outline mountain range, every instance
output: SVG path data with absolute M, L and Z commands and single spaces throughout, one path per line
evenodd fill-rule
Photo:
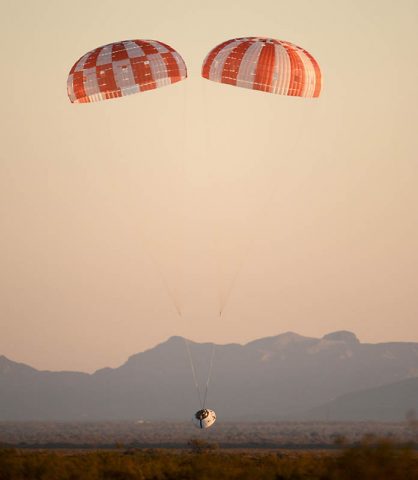
M 239 421 L 308 420 L 361 420 L 398 421 L 418 411 L 418 343 L 396 342 L 373 344 L 361 343 L 353 333 L 345 331 L 329 333 L 321 338 L 306 337 L 291 332 L 252 341 L 244 345 L 236 344 L 217 345 L 187 341 L 194 365 L 198 382 L 204 386 L 206 382 L 213 348 L 214 358 L 207 407 L 216 410 L 219 419 Z M 104 368 L 93 373 L 40 371 L 31 367 L 0 356 L 0 421 L 47 420 L 77 421 L 82 420 L 187 420 L 199 407 L 185 339 L 175 336 L 153 348 L 131 356 L 124 364 L 117 368 Z

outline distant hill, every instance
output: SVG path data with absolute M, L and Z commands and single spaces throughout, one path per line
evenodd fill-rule
M 391 421 L 397 421 L 404 420 L 409 416 L 416 421 L 418 413 L 418 378 L 412 378 L 398 382 L 392 383 L 378 387 L 367 389 L 346 394 L 339 397 L 334 400 L 312 410 L 306 414 L 306 419 L 317 420 L 331 420 L 354 421 L 362 420 Z
M 324 418 L 323 406 L 354 392 L 373 389 L 418 376 L 418 343 L 397 343 L 363 344 L 350 332 L 341 331 L 328 334 L 321 339 L 302 336 L 292 332 L 253 341 L 245 345 L 234 344 L 216 345 L 214 366 L 207 406 L 216 410 L 219 420 L 275 420 L 300 417 L 301 412 L 315 412 Z M 0 356 L 0 420 L 120 420 L 124 419 L 175 420 L 187 419 L 198 407 L 184 338 L 172 337 L 155 347 L 132 356 L 121 367 L 100 369 L 94 373 L 40 371 Z M 201 384 L 205 383 L 212 344 L 189 342 Z M 405 408 L 417 402 L 411 397 L 417 390 L 406 391 L 406 401 L 394 400 L 390 416 L 381 409 L 375 409 L 375 419 L 404 418 Z M 359 415 L 355 419 L 370 419 L 367 408 Z M 337 413 L 344 410 L 336 409 L 332 419 L 338 419 Z M 373 407 L 373 395 L 368 402 Z

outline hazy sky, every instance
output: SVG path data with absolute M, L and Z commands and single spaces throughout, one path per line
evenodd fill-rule
M 128 356 L 177 334 L 199 341 L 241 342 L 289 331 L 316 337 L 342 328 L 354 331 L 363 342 L 418 341 L 418 59 L 417 0 L 349 0 L 183 1 L 160 2 L 91 0 L 18 2 L 3 0 L 0 21 L 1 53 L 0 254 L 0 353 L 38 368 L 91 370 L 121 364 Z M 67 71 L 84 52 L 106 43 L 133 38 L 161 40 L 177 49 L 188 65 L 189 79 L 179 84 L 117 100 L 88 105 L 70 105 L 66 91 Z M 259 35 L 288 40 L 304 47 L 317 58 L 323 73 L 323 92 L 318 100 L 284 97 L 216 84 L 200 78 L 201 63 L 209 50 L 228 38 Z M 221 302 L 227 302 L 221 319 L 218 314 Z M 181 308 L 182 318 L 177 315 L 173 300 Z

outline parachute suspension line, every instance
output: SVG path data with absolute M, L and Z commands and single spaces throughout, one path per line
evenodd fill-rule
M 188 128 L 187 122 L 188 117 L 189 103 L 189 97 L 188 90 L 183 83 L 182 94 L 182 131 L 183 129 L 182 138 L 182 146 L 183 150 L 182 161 L 181 165 L 182 167 L 184 177 L 185 179 L 186 162 L 188 147 L 188 134 L 187 136 Z
M 148 255 L 152 263 L 157 271 L 161 281 L 171 302 L 175 309 L 177 314 L 181 319 L 182 315 L 181 310 L 178 300 L 174 294 L 168 283 L 160 265 L 153 254 L 146 238 L 145 234 L 142 229 L 139 236 L 137 234 L 137 240 L 141 245 L 143 249 Z
M 218 251 L 218 239 L 215 232 L 216 228 L 214 224 L 212 232 L 212 243 L 216 258 L 216 266 L 218 281 L 218 285 L 219 317 L 221 319 L 239 274 L 241 272 L 244 262 L 244 258 L 241 259 L 231 281 L 227 285 L 226 291 L 221 285 L 221 263 L 218 255 L 216 255 L 216 251 Z M 205 130 L 203 139 L 204 143 L 204 158 L 205 164 L 210 164 L 210 154 L 214 136 L 213 132 L 211 129 L 209 105 L 210 105 L 208 92 L 209 82 L 201 82 L 202 86 L 203 108 Z M 209 176 L 214 191 L 218 189 L 219 183 L 215 175 L 212 172 Z M 245 252 L 245 255 L 250 249 L 249 247 Z
M 196 370 L 194 363 L 193 358 L 190 347 L 190 342 L 184 337 L 184 341 L 188 355 L 189 360 L 192 373 L 193 380 L 196 389 L 198 401 L 201 409 L 205 409 L 206 405 L 206 402 L 208 394 L 209 386 L 212 375 L 213 367 L 215 352 L 215 344 L 212 344 L 210 360 L 208 374 L 204 390 L 203 397 L 202 399 L 202 393 L 197 379 Z
M 189 359 L 194 383 L 196 388 L 198 399 L 199 404 L 201 409 L 204 409 L 203 404 L 201 396 L 201 394 L 199 386 L 197 379 L 196 372 L 190 348 L 189 341 L 185 337 L 184 340 Z
M 201 95 L 203 99 L 203 122 L 205 127 L 203 134 L 203 156 L 204 164 L 206 165 L 210 164 L 210 158 L 213 134 L 211 128 L 209 118 L 210 117 L 209 110 L 209 96 L 208 94 L 209 82 L 201 82 Z M 219 318 L 223 317 L 222 316 L 225 301 L 220 281 L 221 275 L 221 270 L 219 257 L 216 253 L 218 249 L 217 239 L 215 233 L 215 225 L 213 225 L 212 232 L 212 243 L 213 253 L 216 258 L 215 262 L 218 280 L 217 284 L 219 307 Z M 216 191 L 218 187 L 218 183 L 215 176 L 212 171 L 208 176 L 213 190 Z
M 223 296 L 219 288 L 220 309 L 219 313 L 221 318 L 227 305 L 238 278 L 243 268 L 246 257 L 249 252 L 254 249 L 254 246 L 256 239 L 254 232 L 250 236 L 248 244 L 236 269 L 225 294 Z M 268 207 L 271 203 L 277 191 L 274 183 L 267 193 L 262 204 L 258 210 L 258 214 L 252 217 L 259 218 L 263 218 L 262 214 L 265 213 Z M 299 137 L 295 137 L 287 149 L 288 153 L 294 150 L 299 141 Z M 268 111 L 271 118 L 273 119 L 275 114 L 275 108 L 273 103 L 270 103 Z M 270 174 L 273 178 L 275 171 L 280 169 L 281 165 L 279 163 L 279 168 L 270 168 Z M 321 103 L 318 108 L 319 114 L 322 114 L 324 108 Z M 273 131 L 270 130 L 269 141 L 270 145 L 273 137 Z M 310 178 L 313 172 L 313 167 L 307 173 L 307 178 Z M 312 110 L 308 117 L 311 118 L 313 114 Z M 247 217 L 248 225 L 250 222 L 251 218 Z M 265 164 L 263 168 L 267 168 Z M 218 267 L 218 273 L 220 270 Z
M 225 308 L 227 304 L 231 294 L 233 290 L 239 275 L 243 267 L 244 263 L 244 259 L 246 255 L 250 250 L 252 245 L 248 247 L 245 253 L 244 258 L 242 258 L 235 272 L 234 273 L 232 280 L 230 281 L 228 289 L 225 295 L 222 297 L 221 293 L 220 295 L 220 317 L 222 317 Z
M 188 90 L 186 82 L 181 82 L 178 86 L 180 90 L 180 113 L 182 116 L 182 130 L 180 147 L 182 150 L 181 161 L 178 163 L 181 177 L 184 179 L 186 178 L 186 168 L 185 164 L 187 155 L 187 144 L 188 140 L 187 133 L 187 113 L 189 101 L 188 96 Z M 141 242 L 143 247 L 149 255 L 156 269 L 157 270 L 166 293 L 175 309 L 176 313 L 181 320 L 182 316 L 182 312 L 181 303 L 178 297 L 170 286 L 166 276 L 164 273 L 160 263 L 153 254 L 149 245 L 151 243 L 146 237 L 145 233 L 141 232 L 143 237 Z M 180 272 L 181 275 L 184 272 Z
M 212 347 L 210 362 L 207 380 L 206 384 L 205 389 L 203 400 L 203 409 L 205 408 L 206 404 L 207 397 L 208 393 L 209 384 L 211 379 L 212 374 L 214 357 L 215 353 L 215 345 L 213 342 Z
M 222 279 L 221 271 L 219 255 L 218 255 L 216 259 L 216 263 L 217 279 L 218 279 L 217 284 L 218 299 L 219 305 L 219 319 L 223 318 L 222 317 L 224 307 L 225 299 L 225 295 L 223 295 L 221 283 L 221 277 Z M 214 228 L 213 231 L 212 240 L 214 247 L 214 251 L 216 251 L 218 244 L 216 241 L 215 237 Z
M 148 253 L 153 263 L 159 274 L 160 278 L 168 296 L 170 299 L 172 303 L 175 308 L 177 315 L 181 318 L 182 316 L 181 309 L 178 301 L 176 297 L 171 289 L 161 268 L 151 251 L 149 247 L 148 249 Z M 144 246 L 144 242 L 142 242 L 143 244 Z

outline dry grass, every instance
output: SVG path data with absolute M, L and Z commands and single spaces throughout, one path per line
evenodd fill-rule
M 233 479 L 239 480 L 367 480 L 402 480 L 418 478 L 418 453 L 409 447 L 366 437 L 359 445 L 344 448 L 337 452 L 285 452 L 276 450 L 268 452 L 230 452 L 218 450 L 214 444 L 200 444 L 192 443 L 188 451 L 174 451 L 157 449 L 139 450 L 70 452 L 59 452 L 47 450 L 37 451 L 27 451 L 15 449 L 5 449 L 0 451 L 0 480 L 157 480 L 172 480 L 177 479 L 188 480 Z

